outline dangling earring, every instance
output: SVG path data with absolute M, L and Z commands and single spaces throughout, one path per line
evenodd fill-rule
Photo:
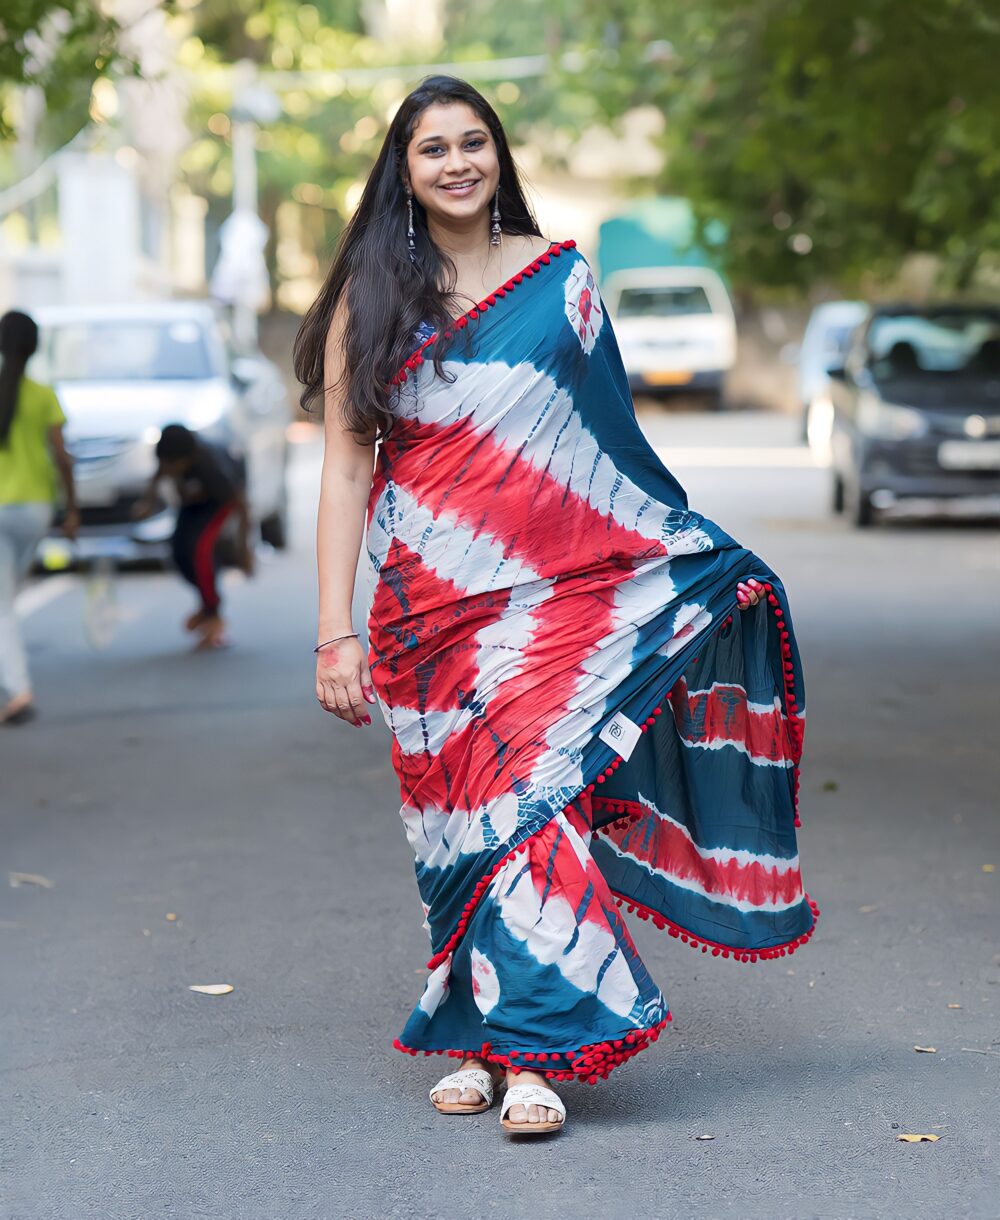
M 490 242 L 491 246 L 498 247 L 501 243 L 500 215 L 498 202 L 499 198 L 499 186 L 496 192 L 492 214 L 491 235 Z
M 413 199 L 412 192 L 407 191 L 408 226 L 407 231 L 410 262 L 415 262 L 415 236 L 413 222 Z

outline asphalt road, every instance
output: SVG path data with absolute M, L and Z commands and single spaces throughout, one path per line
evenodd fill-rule
M 320 712 L 311 691 L 314 596 L 310 535 L 317 449 L 296 445 L 296 547 L 263 563 L 257 580 L 228 588 L 235 647 L 215 656 L 192 655 L 179 625 L 190 599 L 173 577 L 141 573 L 120 581 L 122 620 L 112 646 L 97 654 L 83 641 L 79 582 L 70 577 L 32 587 L 22 603 L 42 716 L 33 726 L 0 732 L 2 1065 L 0 1215 L 6 1220 L 119 1220 L 156 1217 L 297 1220 L 383 1217 L 802 1218 L 1000 1217 L 1000 818 L 997 811 L 997 699 L 1000 548 L 995 527 L 905 523 L 858 535 L 827 516 L 825 478 L 792 443 L 792 422 L 767 417 L 650 415 L 648 427 L 699 508 L 758 550 L 785 578 L 806 664 L 809 706 L 800 839 L 807 885 L 824 912 L 814 941 L 792 958 L 753 966 L 703 957 L 641 923 L 635 935 L 675 1014 L 671 1034 L 598 1087 L 564 1086 L 570 1125 L 557 1139 L 529 1144 L 508 1142 L 495 1114 L 447 1119 L 434 1114 L 425 1096 L 443 1061 L 403 1058 L 389 1047 L 419 993 L 427 951 L 384 729 L 350 730 Z M 230 982 L 233 994 L 211 998 L 187 987 Z M 934 1133 L 938 1143 L 904 1144 L 900 1133 Z

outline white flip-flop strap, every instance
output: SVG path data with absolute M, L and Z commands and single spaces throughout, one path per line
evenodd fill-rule
M 466 1069 L 444 1076 L 430 1091 L 431 1101 L 434 1094 L 448 1089 L 455 1088 L 462 1091 L 473 1089 L 479 1092 L 487 1103 L 493 1104 L 493 1080 L 489 1073 L 481 1069 Z
M 565 1120 L 567 1110 L 560 1097 L 550 1089 L 535 1084 L 520 1084 L 507 1088 L 500 1115 L 501 1119 L 505 1118 L 511 1106 L 519 1104 L 526 1106 L 533 1104 L 554 1110 Z

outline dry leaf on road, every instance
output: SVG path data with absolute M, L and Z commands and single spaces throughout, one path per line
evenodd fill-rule
M 233 985 L 227 984 L 209 984 L 207 985 L 189 985 L 189 990 L 203 994 L 216 996 L 228 994 L 234 991 Z
M 953 1003 L 950 1003 L 946 1006 L 950 1009 L 955 1010 L 963 1008 L 961 1004 Z
M 24 885 L 34 885 L 40 887 L 49 889 L 54 888 L 54 883 L 50 880 L 42 875 L 17 872 L 9 872 L 9 883 L 12 888 L 18 888 Z
M 929 1142 L 937 1142 L 941 1137 L 934 1134 L 918 1134 L 907 1133 L 896 1135 L 896 1140 L 910 1143 Z
M 934 1047 L 926 1046 L 914 1046 L 914 1052 L 921 1053 L 932 1054 L 937 1053 L 937 1049 Z

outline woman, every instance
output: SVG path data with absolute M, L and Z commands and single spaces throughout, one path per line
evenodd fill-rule
M 35 715 L 25 652 L 18 627 L 14 604 L 17 584 L 29 568 L 37 546 L 50 526 L 56 490 L 56 471 L 61 479 L 65 497 L 64 534 L 74 539 L 79 521 L 76 504 L 71 460 L 64 446 L 62 431 L 65 418 L 54 390 L 25 377 L 25 367 L 38 346 L 38 329 L 31 317 L 13 310 L 0 318 L 0 686 L 6 701 L 0 709 L 0 723 L 8 726 L 26 723 Z
M 793 822 L 803 707 L 798 660 L 780 583 L 761 561 L 687 506 L 683 491 L 654 455 L 636 423 L 625 372 L 592 273 L 572 242 L 543 240 L 523 196 L 502 126 L 486 99 L 464 82 L 435 76 L 410 93 L 397 113 L 321 293 L 304 321 L 295 350 L 304 403 L 324 398 L 326 443 L 318 521 L 319 625 L 316 689 L 322 707 L 354 726 L 367 725 L 376 698 L 394 735 L 393 758 L 433 949 L 430 979 L 396 1047 L 459 1057 L 462 1070 L 436 1083 L 430 1100 L 444 1114 L 488 1109 L 501 1074 L 508 1084 L 500 1120 L 511 1131 L 536 1134 L 559 1129 L 567 1113 L 551 1082 L 598 1079 L 656 1039 L 670 1016 L 620 917 L 621 903 L 705 951 L 746 961 L 786 954 L 810 936 L 815 918 L 799 877 Z M 378 577 L 369 618 L 370 669 L 351 620 L 354 573 L 367 510 L 367 549 Z

